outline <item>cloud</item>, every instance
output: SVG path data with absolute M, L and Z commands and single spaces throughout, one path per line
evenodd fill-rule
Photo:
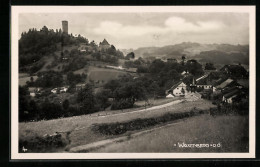
M 178 17 L 169 17 L 169 18 L 165 20 L 164 24 L 160 25 L 161 26 L 147 25 L 124 25 L 118 22 L 114 21 L 105 21 L 101 22 L 99 26 L 96 28 L 94 28 L 94 33 L 99 34 L 109 35 L 111 36 L 120 38 L 121 37 L 128 37 L 130 36 L 135 37 L 145 35 L 161 34 L 174 33 L 200 33 L 213 31 L 217 31 L 223 28 L 224 24 L 220 22 L 216 21 L 198 21 L 193 23 L 191 22 L 187 22 L 184 18 Z
M 108 21 L 104 21 L 98 26 L 100 27 L 95 28 L 94 31 L 97 34 L 104 34 L 113 36 L 117 37 L 122 36 L 140 36 L 153 33 L 163 33 L 164 29 L 160 27 L 152 26 L 128 26 L 130 25 L 124 26 L 117 22 Z

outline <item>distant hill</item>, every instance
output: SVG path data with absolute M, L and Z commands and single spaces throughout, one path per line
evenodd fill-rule
M 247 64 L 248 66 L 249 62 L 249 57 L 248 53 L 240 52 L 226 52 L 214 50 L 210 51 L 201 52 L 200 54 L 199 54 L 195 56 L 195 58 L 200 60 L 200 62 L 209 62 L 217 64 L 232 64 L 236 63 Z
M 165 46 L 161 47 L 144 47 L 134 50 L 136 57 L 141 57 L 145 58 L 152 57 L 165 59 L 163 58 L 171 58 L 180 59 L 183 54 L 185 54 L 187 58 L 189 58 L 193 57 L 198 59 L 202 59 L 200 61 L 220 63 L 218 64 L 234 63 L 239 62 L 244 64 L 248 64 L 249 60 L 249 45 L 241 45 L 219 44 L 204 44 L 188 42 L 183 42 L 183 43 L 172 45 Z

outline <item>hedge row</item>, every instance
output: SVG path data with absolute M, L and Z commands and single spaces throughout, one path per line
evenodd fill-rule
M 193 109 L 189 112 L 177 113 L 168 113 L 162 116 L 153 118 L 136 119 L 131 121 L 125 122 L 107 123 L 99 124 L 95 124 L 92 129 L 95 132 L 102 133 L 100 134 L 107 135 L 118 135 L 123 134 L 128 131 L 138 130 L 153 126 L 164 123 L 193 116 L 198 114 L 202 114 L 205 112 L 203 111 L 197 111 Z

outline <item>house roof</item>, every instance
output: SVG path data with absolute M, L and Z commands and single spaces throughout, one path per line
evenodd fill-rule
M 196 79 L 196 81 L 198 81 L 207 77 L 208 77 L 209 74 L 206 74 Z
M 30 92 L 34 92 L 42 89 L 43 88 L 35 87 L 28 87 L 28 91 Z
M 215 82 L 213 81 L 211 81 L 207 79 L 202 79 L 204 80 L 199 80 L 197 83 L 197 85 L 210 85 L 214 86 L 215 84 Z
M 221 89 L 224 88 L 234 81 L 235 80 L 229 79 L 226 80 L 216 87 Z
M 237 80 L 237 83 L 245 88 L 249 88 L 249 80 L 245 79 L 239 79 L 241 80 Z
M 179 81 L 179 82 L 173 85 L 169 90 L 172 90 L 176 88 L 182 83 L 186 84 L 182 81 Z
M 233 73 L 234 72 L 238 72 L 239 71 L 245 73 L 247 72 L 245 68 L 243 66 L 239 65 L 226 65 L 219 70 L 223 71 L 227 68 L 229 71 Z
M 235 90 L 239 90 L 239 88 L 237 87 L 229 87 L 229 88 L 222 90 L 222 94 L 226 94 Z
M 83 84 L 77 84 L 74 86 L 79 87 L 83 87 L 87 84 L 81 83 Z
M 170 92 L 167 96 L 166 94 L 166 97 L 173 97 L 175 96 L 171 93 Z
M 228 93 L 223 95 L 225 98 L 229 98 L 235 95 L 238 95 L 240 91 L 237 89 L 234 90 Z
M 100 44 L 101 45 L 110 45 L 105 38 Z

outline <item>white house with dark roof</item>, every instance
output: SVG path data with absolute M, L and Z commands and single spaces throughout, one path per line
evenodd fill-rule
M 170 89 L 166 91 L 167 96 L 165 97 L 169 96 L 167 97 L 178 96 L 184 96 L 186 95 L 188 91 L 187 89 L 187 85 L 182 81 L 179 82 L 171 87 Z
M 189 75 L 189 72 L 184 70 L 181 74 L 181 75 L 185 76 Z
M 35 87 L 29 87 L 28 90 L 30 94 L 31 97 L 35 97 L 37 95 L 35 94 L 40 94 L 42 89 L 43 88 Z
M 226 80 L 217 86 L 215 87 L 218 89 L 222 91 L 223 90 L 229 87 L 239 86 L 239 84 L 235 81 L 234 80 L 229 78 L 229 79 Z

